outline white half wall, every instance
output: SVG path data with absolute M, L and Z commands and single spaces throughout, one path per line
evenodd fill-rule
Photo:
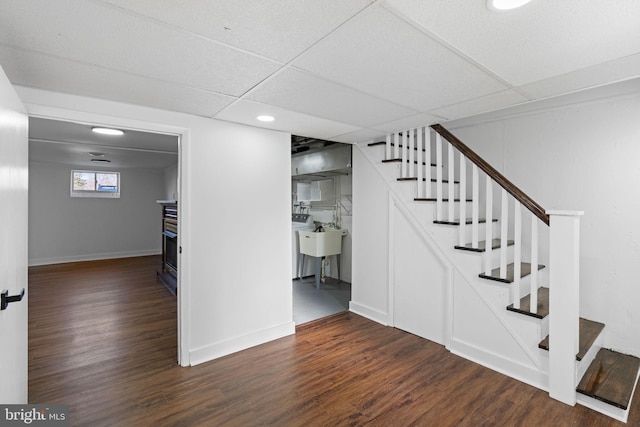
M 604 89 L 598 89 L 598 96 L 581 93 L 581 97 L 591 100 L 569 103 L 557 98 L 555 107 L 543 109 L 531 107 L 529 111 L 507 110 L 444 125 L 546 209 L 581 210 L 585 213 L 581 220 L 580 290 L 580 313 L 582 317 L 605 323 L 604 346 L 626 353 L 640 355 L 640 336 L 637 331 L 640 320 L 640 288 L 638 284 L 637 267 L 640 251 L 640 198 L 637 193 L 640 183 L 640 120 L 640 78 L 614 87 L 615 96 L 603 97 Z
M 179 244 L 182 249 L 179 261 L 178 312 L 178 361 L 184 366 L 205 361 L 295 332 L 292 309 L 290 193 L 290 134 L 246 126 L 185 114 L 78 96 L 19 87 L 17 91 L 31 115 L 43 117 L 180 135 Z
M 163 171 L 121 169 L 121 198 L 70 198 L 70 172 L 78 167 L 64 165 L 32 162 L 29 166 L 29 265 L 37 265 L 77 261 L 157 254 L 161 253 L 161 208 L 155 201 L 163 198 Z M 93 170 L 107 170 L 102 167 Z

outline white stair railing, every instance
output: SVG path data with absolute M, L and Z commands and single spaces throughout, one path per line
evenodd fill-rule
M 459 225 L 458 246 L 480 250 L 480 205 L 484 204 L 485 214 L 484 253 L 482 263 L 483 274 L 497 280 L 505 281 L 508 277 L 509 259 L 513 264 L 513 279 L 510 302 L 516 310 L 521 308 L 521 285 L 523 249 L 528 249 L 531 267 L 528 291 L 530 313 L 536 314 L 538 310 L 538 289 L 540 285 L 538 270 L 541 232 L 539 222 L 549 226 L 550 307 L 571 307 L 568 313 L 564 311 L 561 315 L 551 315 L 549 330 L 550 338 L 550 396 L 570 404 L 575 403 L 575 375 L 571 374 L 577 348 L 578 319 L 579 221 L 580 212 L 547 212 L 442 126 L 435 125 L 387 135 L 385 153 L 387 160 L 401 161 L 400 177 L 417 179 L 417 198 L 433 200 L 433 187 L 435 187 L 435 218 L 437 222 L 444 222 L 446 202 L 446 222 L 456 222 L 456 212 Z M 494 205 L 493 194 L 495 184 L 500 187 L 500 209 L 498 235 L 494 237 L 493 216 Z M 531 218 L 530 236 L 523 232 L 522 206 L 529 210 Z M 471 194 L 471 238 L 467 234 L 467 196 L 469 189 Z M 484 195 L 480 190 L 480 170 L 486 179 Z M 447 198 L 445 203 L 444 184 L 444 170 L 447 174 Z M 456 184 L 458 186 L 459 208 L 455 209 Z M 513 250 L 511 254 L 509 232 L 512 225 Z M 500 252 L 494 256 L 493 240 L 500 242 L 495 251 Z M 496 278 L 492 276 L 495 267 L 499 272 Z M 432 167 L 432 149 L 436 156 Z M 471 168 L 471 178 L 467 177 L 468 168 Z M 447 142 L 446 157 L 443 139 Z M 549 217 L 556 218 L 554 226 Z M 513 205 L 513 217 L 509 214 Z

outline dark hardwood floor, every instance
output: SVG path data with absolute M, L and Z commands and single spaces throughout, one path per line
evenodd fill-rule
M 68 403 L 72 425 L 103 426 L 258 426 L 340 426 L 355 425 L 400 426 L 619 426 L 625 425 L 581 406 L 570 407 L 549 398 L 546 393 L 451 354 L 441 346 L 393 328 L 383 326 L 348 312 L 302 325 L 294 335 L 193 367 L 181 368 L 176 364 L 176 299 L 154 278 L 158 257 L 135 258 L 34 267 L 30 268 L 29 315 L 29 403 Z M 628 426 L 640 426 L 640 396 L 635 394 Z

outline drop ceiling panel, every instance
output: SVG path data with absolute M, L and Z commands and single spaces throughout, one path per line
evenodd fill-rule
M 365 127 L 416 114 L 414 110 L 368 95 L 353 89 L 318 78 L 310 74 L 293 69 L 288 69 L 279 73 L 268 81 L 260 85 L 256 90 L 249 94 L 247 98 L 257 102 L 278 106 L 286 109 L 345 123 L 360 127 Z
M 384 131 L 385 133 L 391 133 L 396 131 L 408 129 L 425 126 L 442 121 L 445 118 L 443 117 L 421 113 L 416 115 L 374 126 L 376 130 Z
M 351 125 L 335 121 L 325 119 L 273 106 L 245 100 L 239 100 L 216 115 L 217 119 L 277 130 L 303 136 L 309 136 L 322 139 L 331 139 L 332 136 L 350 132 L 360 129 Z M 267 123 L 260 122 L 255 119 L 259 115 L 272 115 L 277 119 L 273 122 Z
M 48 56 L 0 46 L 0 61 L 11 81 L 15 84 L 111 100 L 210 117 L 235 100 L 236 98 L 202 90 L 142 77 L 130 74 Z
M 465 60 L 393 14 L 379 7 L 371 7 L 352 19 L 349 24 L 340 28 L 296 59 L 293 64 L 321 76 L 422 112 L 426 112 L 437 107 L 463 101 L 505 89 L 504 85 Z
M 545 79 L 627 56 L 640 51 L 640 2 L 636 0 L 573 0 L 551 1 L 536 0 L 517 10 L 499 13 L 489 11 L 484 0 L 471 2 L 464 0 L 431 1 L 413 0 L 386 0 L 386 4 L 464 53 L 513 85 L 517 86 Z
M 517 89 L 522 93 L 526 94 L 533 98 L 543 98 L 560 95 L 571 92 L 608 84 L 633 78 L 640 77 L 640 54 L 636 54 L 627 57 L 586 68 L 523 86 Z
M 234 96 L 240 95 L 280 67 L 278 64 L 219 44 L 195 35 L 146 19 L 134 16 L 121 10 L 100 3 L 75 0 L 67 0 L 62 4 L 45 0 L 31 0 L 27 2 L 13 0 L 3 3 L 3 11 L 0 15 L 0 43 L 46 53 L 50 55 L 136 74 Z
M 485 112 L 520 104 L 529 100 L 528 98 L 513 90 L 506 90 L 464 102 L 436 109 L 431 112 L 450 120 L 465 117 Z
M 98 134 L 91 131 L 92 125 L 40 118 L 36 117 L 29 117 L 29 138 L 34 139 L 70 143 L 90 144 L 95 146 L 108 147 L 119 147 L 130 150 L 160 151 L 177 154 L 178 150 L 178 137 L 174 135 L 159 134 L 126 129 L 123 136 L 110 136 Z
M 29 162 L 65 164 L 78 169 L 99 170 L 106 169 L 149 169 L 162 170 L 174 166 L 178 163 L 178 155 L 174 153 L 162 153 L 120 149 L 112 147 L 104 147 L 73 143 L 56 143 L 44 141 L 30 140 L 29 145 Z M 89 152 L 99 152 L 105 155 L 99 159 L 109 159 L 110 163 L 92 162 Z
M 183 2 L 150 0 L 103 0 L 106 2 L 167 23 L 224 43 L 285 62 L 293 58 L 372 2 L 372 0 L 288 0 L 266 1 L 242 0 L 190 0 L 187 7 Z
M 379 140 L 383 139 L 386 134 L 384 131 L 382 131 L 371 129 L 362 129 L 357 131 L 346 134 L 335 136 L 330 139 L 333 141 L 347 143 L 357 143 L 372 140 Z

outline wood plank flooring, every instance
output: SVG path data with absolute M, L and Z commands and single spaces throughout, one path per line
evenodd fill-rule
M 155 278 L 156 257 L 137 258 L 35 267 L 30 269 L 29 313 L 29 402 L 70 404 L 71 425 L 104 426 L 339 426 L 621 426 L 625 425 L 581 406 L 570 407 L 548 397 L 546 393 L 454 355 L 437 344 L 393 328 L 383 326 L 349 312 L 305 324 L 297 329 L 297 334 L 196 366 L 183 369 L 176 364 L 176 300 Z M 640 426 L 640 392 L 633 399 L 628 425 Z

